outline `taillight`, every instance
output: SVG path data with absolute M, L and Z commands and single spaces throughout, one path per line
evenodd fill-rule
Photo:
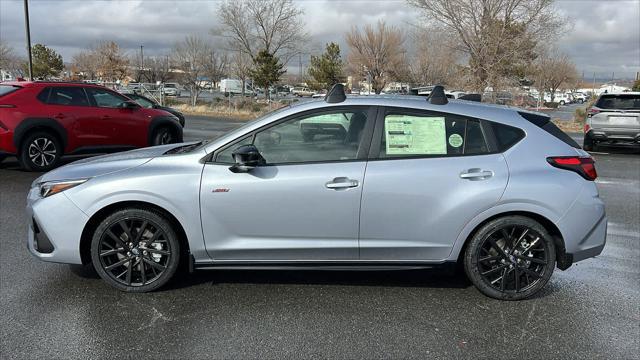
M 595 167 L 595 161 L 590 157 L 565 157 L 548 157 L 547 159 L 548 163 L 557 168 L 573 171 L 577 173 L 587 180 L 594 181 L 597 177 L 597 173 Z
M 602 111 L 601 110 L 597 108 L 592 108 L 594 107 L 587 109 L 587 117 L 591 117 L 596 114 L 597 114 Z
M 588 133 L 591 128 L 589 124 L 585 124 L 584 127 L 584 132 L 585 134 Z

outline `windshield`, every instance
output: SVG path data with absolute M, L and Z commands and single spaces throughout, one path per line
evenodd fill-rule
M 21 88 L 21 87 L 14 85 L 0 85 L 0 96 L 3 96 L 13 92 L 16 91 Z
M 640 110 L 640 94 L 614 94 L 610 95 L 602 95 L 595 106 L 602 109 L 627 109 Z
M 174 88 L 177 86 L 174 84 L 165 84 L 165 88 Z

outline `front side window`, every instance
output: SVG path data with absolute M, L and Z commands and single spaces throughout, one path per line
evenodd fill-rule
M 81 87 L 52 87 L 48 96 L 47 103 L 53 105 L 80 106 L 88 106 L 89 104 L 88 100 L 84 91 Z
M 154 107 L 154 103 L 150 100 L 144 97 L 138 96 L 130 96 L 131 100 L 132 99 L 141 106 L 147 108 L 152 108 Z
M 392 112 L 385 115 L 379 158 L 394 158 L 436 156 L 469 155 L 484 154 L 489 152 L 481 126 L 478 120 L 447 114 L 427 114 Z
M 95 105 L 99 107 L 105 107 L 114 108 L 121 107 L 124 102 L 129 100 L 123 96 L 114 93 L 108 90 L 99 88 L 86 88 L 87 92 L 91 98 L 93 98 Z
M 233 163 L 231 153 L 241 145 L 250 144 L 255 145 L 268 164 L 282 164 L 354 160 L 358 158 L 358 152 L 362 144 L 364 130 L 367 123 L 367 109 L 357 110 L 339 111 L 298 117 L 256 132 L 254 136 L 247 137 L 221 151 L 216 158 L 216 162 L 227 163 Z

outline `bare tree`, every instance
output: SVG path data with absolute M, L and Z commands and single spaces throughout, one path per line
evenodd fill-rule
M 303 11 L 295 6 L 292 0 L 226 0 L 220 5 L 219 9 L 222 25 L 221 29 L 213 29 L 214 35 L 219 33 L 227 39 L 229 50 L 242 52 L 250 57 L 254 61 L 260 51 L 265 50 L 287 63 L 291 58 L 299 52 L 307 37 L 302 20 Z
M 83 50 L 73 56 L 72 61 L 72 76 L 78 76 L 84 79 L 96 79 L 98 71 L 100 66 L 98 57 L 96 51 L 91 49 L 89 50 Z
M 424 85 L 433 85 L 437 84 L 446 85 L 456 85 L 460 70 L 457 64 L 459 54 L 455 47 L 455 43 L 453 42 L 448 34 L 435 27 L 429 27 L 427 28 L 417 28 L 411 33 L 412 43 L 417 45 L 412 56 L 413 60 L 410 65 L 413 79 L 416 83 Z
M 194 35 L 186 36 L 183 41 L 176 44 L 173 51 L 172 62 L 181 73 L 181 77 L 184 85 L 190 93 L 190 101 L 191 105 L 195 106 L 202 89 L 199 82 L 201 77 L 205 74 L 205 64 L 211 50 L 208 44 L 201 38 Z
M 157 56 L 145 58 L 144 65 L 144 73 L 145 77 L 149 82 L 154 83 L 159 81 L 165 83 L 170 77 L 170 66 L 169 55 L 163 56 Z
M 209 79 L 213 88 L 216 88 L 218 83 L 223 77 L 226 74 L 229 63 L 228 58 L 226 53 L 218 51 L 213 50 L 213 47 L 207 57 L 206 55 L 204 66 L 204 73 Z
M 246 54 L 241 52 L 237 52 L 235 56 L 234 56 L 230 65 L 230 70 L 233 75 L 242 81 L 242 96 L 245 96 L 245 91 L 247 79 L 249 79 L 252 71 L 254 67 L 253 64 L 254 64 L 250 57 Z
M 549 91 L 552 103 L 555 99 L 555 93 L 561 86 L 571 86 L 579 77 L 575 64 L 566 55 L 553 50 L 547 55 L 542 56 L 536 61 L 535 70 L 537 75 L 536 82 L 541 98 L 543 95 L 542 91 Z
M 521 61 L 532 61 L 532 49 L 539 43 L 553 38 L 563 26 L 563 20 L 553 8 L 553 0 L 406 0 L 412 5 L 423 11 L 427 19 L 443 26 L 449 34 L 454 34 L 459 42 L 459 47 L 469 58 L 469 63 L 474 80 L 474 89 L 480 92 L 497 80 L 503 70 L 517 72 L 512 66 Z
M 0 41 L 0 70 L 6 71 L 10 73 L 14 76 L 25 76 L 23 65 L 24 61 L 15 54 L 13 48 L 8 45 L 7 43 Z
M 126 55 L 114 41 L 103 41 L 94 49 L 94 55 L 97 59 L 98 69 L 97 71 L 100 77 L 103 81 L 112 82 L 120 81 L 126 78 L 129 72 L 129 60 Z
M 400 74 L 407 64 L 405 60 L 404 37 L 400 30 L 392 26 L 387 26 L 384 21 L 380 21 L 375 29 L 370 25 L 366 25 L 363 32 L 354 27 L 346 36 L 346 42 L 350 48 L 350 52 L 347 59 L 349 66 L 354 73 L 363 74 L 370 78 L 372 86 L 376 93 L 380 93 L 385 86 L 388 79 Z

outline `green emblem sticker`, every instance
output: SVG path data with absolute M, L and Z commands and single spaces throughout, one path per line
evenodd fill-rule
M 451 134 L 448 139 L 449 145 L 455 148 L 456 148 L 460 147 L 463 143 L 463 139 L 461 135 L 457 134 Z

